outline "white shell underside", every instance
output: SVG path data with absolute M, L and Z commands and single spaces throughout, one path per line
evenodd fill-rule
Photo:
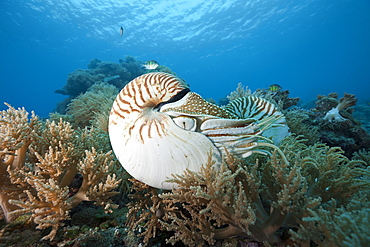
M 186 169 L 197 172 L 202 165 L 210 161 L 210 158 L 215 161 L 217 167 L 221 162 L 221 157 L 218 150 L 207 137 L 199 133 L 185 130 L 177 126 L 170 117 L 165 114 L 158 112 L 152 112 L 148 115 L 134 119 L 123 119 L 113 115 L 110 120 L 118 124 L 110 124 L 109 129 L 110 138 L 113 149 L 117 157 L 128 173 L 137 179 L 155 188 L 166 189 L 170 190 L 175 187 L 174 183 L 165 182 L 172 177 L 172 174 L 183 174 Z

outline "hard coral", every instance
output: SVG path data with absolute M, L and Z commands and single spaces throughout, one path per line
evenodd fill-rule
M 37 224 L 37 228 L 42 229 L 51 227 L 52 231 L 42 239 L 53 239 L 58 228 L 63 225 L 63 221 L 69 218 L 69 210 L 84 200 L 94 201 L 99 205 L 103 206 L 107 212 L 116 205 L 111 204 L 110 197 L 116 194 L 113 190 L 117 187 L 120 181 L 113 173 L 116 162 L 111 151 L 103 152 L 106 148 L 94 147 L 95 132 L 94 128 L 75 131 L 69 123 L 61 120 L 57 122 L 41 122 L 34 113 L 28 119 L 28 112 L 23 108 L 17 110 L 9 105 L 9 110 L 0 112 L 0 139 L 0 205 L 8 222 L 15 220 L 20 214 L 31 213 L 33 221 Z M 69 186 L 78 172 L 82 175 L 83 181 L 77 192 L 72 195 L 69 192 Z
M 156 191 L 152 191 L 144 185 L 137 184 L 138 191 L 146 190 L 146 195 L 137 194 L 138 204 L 131 203 L 128 217 L 132 231 L 142 231 L 141 235 L 145 236 L 144 243 L 148 243 L 150 238 L 156 236 L 162 231 L 168 231 L 167 242 L 174 244 L 181 240 L 186 246 L 195 246 L 214 245 L 218 241 L 236 237 L 245 244 L 254 241 L 269 243 L 280 243 L 298 246 L 309 245 L 310 241 L 320 244 L 319 239 L 327 239 L 326 243 L 333 243 L 331 237 L 334 233 L 323 232 L 318 224 L 309 224 L 308 216 L 320 213 L 321 208 L 325 207 L 329 213 L 341 209 L 349 213 L 359 207 L 346 207 L 354 197 L 363 191 L 369 192 L 370 184 L 368 178 L 370 171 L 362 168 L 364 162 L 358 161 L 352 161 L 343 156 L 343 152 L 337 148 L 330 148 L 322 144 L 307 146 L 300 140 L 291 136 L 280 146 L 289 162 L 285 162 L 281 157 L 275 154 L 269 159 L 260 159 L 253 162 L 256 157 L 252 157 L 248 160 L 240 160 L 230 156 L 222 166 L 220 170 L 215 170 L 210 162 L 204 166 L 200 173 L 196 173 L 189 171 L 182 176 L 176 175 L 172 181 L 178 184 L 179 188 L 169 192 L 160 194 Z M 351 229 L 360 230 L 356 224 L 352 224 L 344 234 L 350 234 Z M 306 229 L 310 231 L 310 235 L 304 235 Z M 336 199 L 336 204 L 331 203 L 332 199 Z

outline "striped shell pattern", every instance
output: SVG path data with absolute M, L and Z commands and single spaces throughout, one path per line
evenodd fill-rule
M 135 178 L 153 187 L 163 189 L 172 189 L 176 185 L 166 181 L 174 174 L 182 174 L 187 169 L 194 171 L 199 171 L 202 165 L 213 159 L 216 167 L 221 164 L 222 157 L 227 152 L 245 157 L 255 152 L 262 152 L 258 148 L 261 135 L 265 130 L 275 126 L 282 127 L 287 130 L 283 115 L 268 101 L 252 96 L 238 99 L 231 102 L 224 108 L 211 104 L 195 93 L 190 91 L 188 87 L 181 79 L 167 73 L 155 72 L 139 76 L 124 87 L 118 95 L 112 106 L 109 121 L 109 134 L 112 147 L 118 159 L 124 168 Z

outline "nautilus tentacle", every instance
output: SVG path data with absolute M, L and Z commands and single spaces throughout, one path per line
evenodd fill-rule
M 226 105 L 225 109 L 235 114 L 238 118 L 259 120 L 261 128 L 263 129 L 263 136 L 271 139 L 275 144 L 279 144 L 281 140 L 285 138 L 289 133 L 289 128 L 287 124 L 284 116 L 273 104 L 266 100 L 262 98 L 254 96 L 247 96 L 238 98 L 232 101 L 227 105 Z
M 109 120 L 109 134 L 112 147 L 118 159 L 124 168 L 135 178 L 153 187 L 165 189 L 170 189 L 175 185 L 165 181 L 173 174 L 182 174 L 186 168 L 197 172 L 203 164 L 209 161 L 210 157 L 215 160 L 218 165 L 221 159 L 219 151 L 205 135 L 179 127 L 168 115 L 159 111 L 162 106 L 174 102 L 184 96 L 189 90 L 185 83 L 173 76 L 165 73 L 149 73 L 136 78 L 123 88 L 114 102 Z

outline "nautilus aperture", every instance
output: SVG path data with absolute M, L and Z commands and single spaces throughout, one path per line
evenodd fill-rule
M 229 153 L 246 157 L 255 152 L 264 152 L 258 149 L 261 145 L 259 140 L 264 130 L 271 126 L 276 122 L 280 121 L 280 126 L 285 124 L 280 120 L 284 117 L 268 101 L 257 98 L 246 98 L 240 101 L 230 103 L 227 107 L 223 108 L 208 102 L 199 95 L 190 91 L 188 87 L 181 79 L 166 73 L 155 72 L 141 75 L 126 85 L 117 96 L 112 107 L 109 120 L 109 134 L 112 147 L 122 166 L 135 178 L 153 187 L 163 189 L 172 189 L 176 185 L 167 181 L 174 174 L 182 174 L 187 169 L 198 172 L 202 165 L 213 160 L 216 167 L 221 164 L 222 156 Z M 245 108 L 249 109 L 243 117 L 240 113 Z

